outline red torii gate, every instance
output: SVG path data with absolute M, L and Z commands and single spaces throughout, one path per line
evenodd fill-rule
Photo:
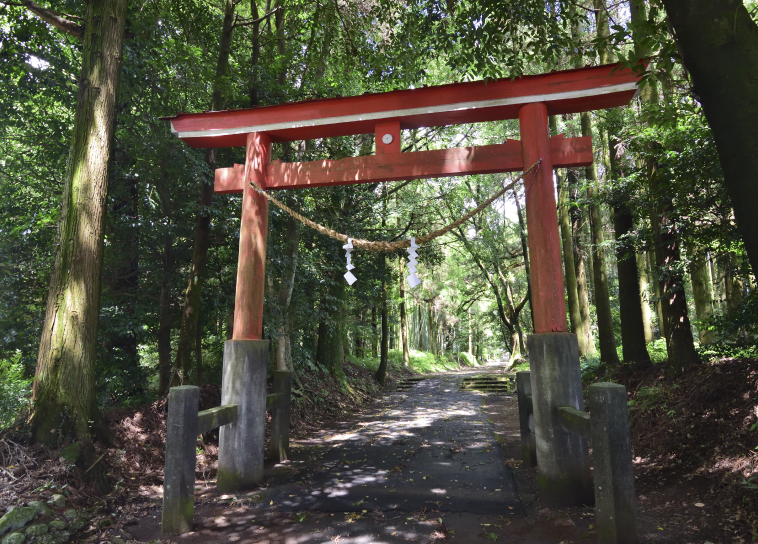
M 567 472 L 574 487 L 586 488 L 589 475 L 586 445 L 558 436 L 549 408 L 557 402 L 583 409 L 575 336 L 564 342 L 545 335 L 568 332 L 560 244 L 553 179 L 553 168 L 588 166 L 593 160 L 591 138 L 548 137 L 548 116 L 616 107 L 627 104 L 637 92 L 638 73 L 616 64 L 547 73 L 513 80 L 480 81 L 357 96 L 312 100 L 250 109 L 188 114 L 183 112 L 170 119 L 173 133 L 193 148 L 246 146 L 246 164 L 216 170 L 215 191 L 219 193 L 243 192 L 243 198 L 233 338 L 225 349 L 224 381 L 227 377 L 227 358 L 243 357 L 240 342 L 262 340 L 262 328 L 267 220 L 267 200 L 250 187 L 250 179 L 266 190 L 285 189 L 514 171 L 520 171 L 541 159 L 541 167 L 524 179 L 535 333 L 531 338 L 532 365 L 561 376 L 564 382 L 546 386 L 535 370 L 532 379 L 541 479 L 566 482 Z M 494 145 L 402 153 L 401 129 L 493 121 L 519 118 L 521 141 L 510 140 Z M 376 155 L 335 160 L 289 163 L 270 160 L 272 142 L 334 137 L 367 133 L 376 134 Z M 555 492 L 560 502 L 575 502 L 581 492 Z M 250 440 L 239 438 L 229 450 L 249 447 Z M 570 452 L 573 459 L 562 459 L 560 448 Z M 265 363 L 266 351 L 256 348 L 258 355 Z M 551 404 L 538 409 L 542 400 Z

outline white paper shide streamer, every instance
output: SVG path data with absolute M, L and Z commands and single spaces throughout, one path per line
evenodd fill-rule
M 408 257 L 408 263 L 409 275 L 407 278 L 409 284 L 411 288 L 415 288 L 423 282 L 418 277 L 416 273 L 417 271 L 416 267 L 417 263 L 417 254 L 416 249 L 420 248 L 415 241 L 415 237 L 411 237 L 410 242 L 411 244 L 409 249 L 407 249 Z
M 351 254 L 353 247 L 352 242 L 352 238 L 348 238 L 348 242 L 342 248 L 346 250 L 347 272 L 343 275 L 349 285 L 351 285 L 357 281 L 357 278 L 352 274 L 351 270 L 356 267 L 351 263 Z

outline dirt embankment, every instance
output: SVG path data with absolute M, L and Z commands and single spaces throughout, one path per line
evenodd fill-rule
M 631 433 L 640 510 L 654 513 L 664 530 L 666 525 L 682 527 L 686 531 L 715 542 L 752 542 L 758 534 L 758 380 L 758 360 L 722 359 L 695 366 L 674 382 L 665 381 L 661 367 L 620 380 L 629 390 Z

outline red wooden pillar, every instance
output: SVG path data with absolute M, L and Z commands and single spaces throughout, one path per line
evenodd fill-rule
M 262 188 L 266 188 L 266 174 L 271 152 L 271 139 L 266 133 L 251 133 L 247 135 L 246 156 L 238 263 L 233 334 L 233 340 L 247 340 L 262 339 L 265 267 L 268 212 L 267 199 L 250 187 L 249 181 L 253 180 Z
M 568 331 L 564 293 L 564 284 L 553 175 L 553 167 L 550 150 L 547 108 L 544 103 L 533 103 L 523 106 L 519 111 L 519 118 L 524 168 L 526 169 L 540 159 L 543 159 L 538 169 L 529 173 L 524 180 L 528 234 L 528 244 L 530 256 L 532 298 L 535 329 L 535 333 L 564 332 Z

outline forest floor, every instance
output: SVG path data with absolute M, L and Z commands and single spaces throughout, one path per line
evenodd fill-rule
M 349 364 L 344 366 L 352 392 L 345 392 L 327 376 L 300 377 L 293 405 L 293 462 L 268 468 L 266 484 L 252 493 L 234 496 L 215 493 L 215 438 L 207 435 L 199 445 L 197 472 L 196 533 L 171 540 L 177 542 L 349 542 L 462 540 L 570 543 L 595 541 L 593 509 L 550 509 L 541 502 L 536 487 L 536 469 L 522 467 L 516 401 L 513 395 L 459 391 L 458 384 L 466 375 L 502 371 L 488 366 L 429 376 L 408 392 L 392 392 L 396 383 L 411 372 L 395 367 L 386 390 L 376 387 L 371 370 Z M 645 542 L 681 543 L 752 542 L 756 533 L 756 486 L 749 481 L 757 466 L 755 422 L 758 408 L 758 360 L 721 360 L 696 367 L 675 383 L 663 381 L 659 367 L 623 380 L 630 392 L 632 433 L 641 536 Z M 81 472 L 59 459 L 56 451 L 24 446 L 21 433 L 0 437 L 0 509 L 64 491 L 71 505 L 87 512 L 90 522 L 77 539 L 90 542 L 166 539 L 159 534 L 166 404 L 159 401 L 140 409 L 114 411 L 107 418 L 123 446 L 103 451 L 115 490 L 107 496 L 98 495 L 82 482 Z M 202 408 L 218 405 L 218 388 L 202 387 Z M 435 469 L 433 464 L 448 463 L 446 470 Z
M 640 518 L 650 522 L 649 533 L 680 535 L 680 539 L 671 542 L 753 542 L 758 540 L 758 359 L 717 358 L 691 368 L 675 381 L 665 381 L 661 364 L 644 372 L 619 379 L 627 388 L 630 401 L 630 422 Z

